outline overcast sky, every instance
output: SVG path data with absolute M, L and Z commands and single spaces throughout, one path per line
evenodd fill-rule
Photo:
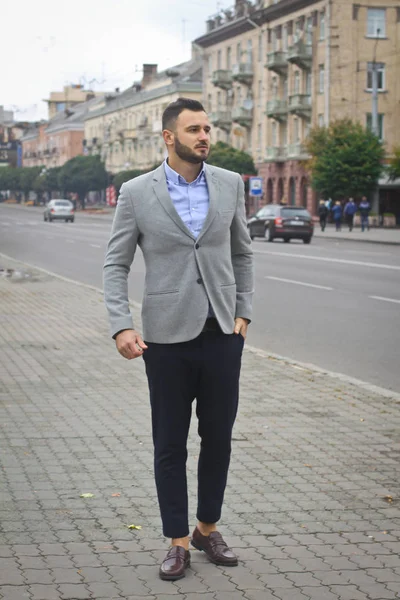
M 117 87 L 124 89 L 141 78 L 140 70 L 143 63 L 158 63 L 160 70 L 190 58 L 190 41 L 204 33 L 206 18 L 217 11 L 217 7 L 224 8 L 234 4 L 234 0 L 139 0 L 36 0 L 3 0 L 3 15 L 8 15 L 2 26 L 2 58 L 0 62 L 0 104 L 15 111 L 15 118 L 31 120 L 47 117 L 47 105 L 42 101 L 52 91 L 60 90 L 69 83 L 84 83 L 85 87 L 97 90 L 113 90 Z

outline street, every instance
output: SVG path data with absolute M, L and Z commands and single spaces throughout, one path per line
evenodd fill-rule
M 264 240 L 255 240 L 256 289 L 253 326 L 249 330 L 248 345 L 304 363 L 310 363 L 327 370 L 342 373 L 393 390 L 400 390 L 400 383 L 398 333 L 400 326 L 400 247 L 377 244 L 355 243 L 315 237 L 309 247 L 300 242 L 267 244 Z M 102 287 L 102 266 L 113 215 L 78 215 L 74 224 L 43 222 L 42 209 L 31 209 L 0 205 L 0 252 L 20 260 L 75 280 L 98 287 Z M 141 303 L 143 287 L 144 265 L 139 249 L 130 274 L 130 298 Z

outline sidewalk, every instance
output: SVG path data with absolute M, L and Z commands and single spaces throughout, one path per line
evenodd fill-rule
M 220 530 L 239 554 L 240 566 L 228 570 L 208 563 L 204 555 L 193 549 L 192 566 L 185 579 L 174 583 L 159 581 L 157 568 L 168 546 L 160 533 L 160 523 L 152 470 L 152 446 L 146 378 L 141 360 L 127 362 L 118 355 L 110 336 L 100 292 L 20 265 L 0 255 L 0 268 L 19 268 L 24 272 L 12 277 L 0 276 L 0 599 L 7 600 L 123 599 L 128 600 L 390 600 L 400 597 L 400 394 L 383 393 L 249 349 L 244 354 L 240 411 L 234 433 L 232 465 Z M 189 441 L 188 474 L 192 523 L 194 527 L 198 442 L 194 420 Z M 132 524 L 142 529 L 128 529 Z
M 336 232 L 334 225 L 328 225 L 324 232 L 321 232 L 320 227 L 318 222 L 315 222 L 314 233 L 314 237 L 331 238 L 339 240 L 368 242 L 373 243 L 378 243 L 392 245 L 400 245 L 400 228 L 394 229 L 372 228 L 368 231 L 362 232 L 360 227 L 354 228 L 352 232 L 349 232 L 348 228 L 344 224 L 341 231 Z

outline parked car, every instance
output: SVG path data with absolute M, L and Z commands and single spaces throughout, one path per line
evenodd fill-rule
M 310 244 L 314 229 L 311 215 L 305 208 L 297 206 L 290 206 L 274 204 L 269 204 L 260 209 L 256 214 L 248 219 L 247 224 L 250 238 L 261 237 L 272 243 L 275 239 L 280 238 L 287 242 L 293 239 L 302 239 L 305 244 Z
M 58 199 L 56 200 L 51 200 L 46 206 L 44 213 L 44 221 L 62 220 L 74 222 L 75 214 L 74 207 L 72 202 L 66 199 Z

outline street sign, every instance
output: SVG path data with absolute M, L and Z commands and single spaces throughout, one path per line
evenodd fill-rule
M 249 195 L 252 196 L 257 197 L 262 196 L 263 190 L 263 178 L 261 177 L 250 177 L 249 180 Z

